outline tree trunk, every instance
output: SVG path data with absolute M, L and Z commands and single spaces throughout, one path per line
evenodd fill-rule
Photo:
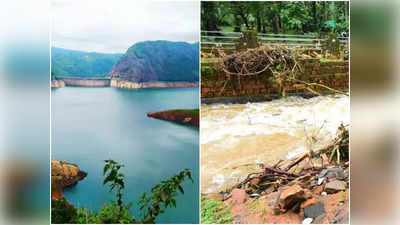
M 261 12 L 257 11 L 256 19 L 257 27 L 257 32 L 261 32 L 261 18 L 260 13 Z
M 324 20 L 324 24 L 327 20 L 327 12 L 326 7 L 327 9 L 326 4 L 326 2 L 325 1 L 321 2 L 323 3 L 323 10 Z
M 316 31 L 319 30 L 318 18 L 317 11 L 317 5 L 316 7 L 317 2 L 315 1 L 312 2 L 313 21 L 314 19 L 314 28 Z
M 274 32 L 275 34 L 279 34 L 280 32 L 280 27 L 279 16 L 277 15 L 275 15 L 274 20 Z

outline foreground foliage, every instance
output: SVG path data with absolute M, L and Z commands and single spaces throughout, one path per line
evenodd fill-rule
M 156 223 L 157 216 L 165 212 L 165 208 L 176 207 L 176 202 L 175 198 L 179 193 L 184 194 L 182 184 L 187 178 L 193 182 L 190 170 L 186 169 L 166 180 L 161 182 L 151 189 L 150 194 L 143 193 L 141 200 L 137 204 L 140 208 L 140 212 L 141 218 L 137 219 L 131 214 L 132 203 L 125 204 L 123 201 L 123 191 L 125 188 L 124 175 L 119 170 L 125 166 L 113 160 L 105 160 L 105 164 L 103 173 L 105 177 L 103 184 L 109 186 L 111 192 L 115 192 L 117 201 L 112 201 L 103 205 L 99 212 L 83 207 L 77 209 L 64 199 L 56 200 L 52 200 L 52 223 L 56 224 L 65 223 L 72 224 L 76 223 L 81 224 L 121 224 L 144 223 Z
M 222 202 L 211 199 L 205 196 L 201 196 L 201 223 L 204 224 L 231 224 L 233 223 L 233 219 L 231 216 L 230 212 L 230 208 L 225 206 Z

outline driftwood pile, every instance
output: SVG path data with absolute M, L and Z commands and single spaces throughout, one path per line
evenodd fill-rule
M 262 171 L 249 174 L 246 179 L 232 188 L 246 189 L 249 194 L 263 195 L 265 191 L 272 192 L 277 190 L 284 185 L 296 183 L 302 183 L 302 186 L 310 188 L 317 182 L 318 176 L 324 169 L 335 167 L 339 167 L 343 169 L 347 169 L 349 165 L 349 136 L 348 129 L 342 124 L 338 129 L 337 136 L 327 148 L 315 152 L 312 150 L 289 162 L 282 160 L 278 161 L 275 165 L 270 166 L 262 164 L 260 166 Z M 312 159 L 321 158 L 322 165 L 315 166 L 314 167 Z M 309 160 L 305 163 L 303 162 L 307 159 Z
M 227 56 L 222 53 L 221 54 L 223 57 L 221 62 L 221 66 L 224 72 L 228 75 L 247 76 L 258 75 L 265 72 L 272 74 L 270 75 L 284 74 L 288 75 L 297 72 L 300 68 L 297 64 L 296 59 L 297 55 L 295 50 L 289 48 L 283 47 L 277 47 L 273 48 L 265 46 L 248 50 L 243 52 L 239 52 L 229 56 Z

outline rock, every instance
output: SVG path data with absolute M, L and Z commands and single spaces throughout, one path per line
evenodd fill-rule
M 307 206 L 309 207 L 304 208 L 304 215 L 305 217 L 316 218 L 321 215 L 325 213 L 325 211 L 324 204 L 322 202 L 318 202 L 315 204 Z
M 318 175 L 319 179 L 325 178 L 329 178 L 330 179 L 335 178 L 340 180 L 344 180 L 346 176 L 342 168 L 338 167 L 336 167 L 334 168 L 326 169 L 322 170 L 320 174 Z
M 260 180 L 259 178 L 255 178 L 250 181 L 250 185 L 255 186 L 259 184 Z
M 313 224 L 322 224 L 326 223 L 324 221 L 326 217 L 326 216 L 325 212 L 324 214 L 322 214 L 314 219 Z
M 314 205 L 318 203 L 318 199 L 317 198 L 314 198 L 307 200 L 302 203 L 301 205 L 301 209 L 307 208 L 308 207 L 312 205 Z
M 297 203 L 300 203 L 306 200 L 304 190 L 298 185 L 294 185 L 290 187 L 282 192 L 280 196 L 280 207 L 283 209 L 290 209 L 294 207 Z
M 311 191 L 307 189 L 304 189 L 304 193 L 306 193 L 304 195 L 305 199 L 309 199 L 313 198 L 313 195 Z
M 316 187 L 312 189 L 312 193 L 316 195 L 320 195 L 323 191 L 324 187 L 322 186 L 316 186 Z
M 321 185 L 325 179 L 325 177 L 321 177 L 323 178 L 318 178 L 318 180 L 317 185 Z
M 254 193 L 249 196 L 252 198 L 256 198 L 260 197 L 260 195 L 256 193 Z
M 349 213 L 347 213 L 341 218 L 335 218 L 337 222 L 337 224 L 349 224 Z
M 85 178 L 88 174 L 85 172 L 80 170 L 78 166 L 73 164 L 70 164 L 64 161 L 59 161 L 55 159 L 51 160 L 51 181 L 52 197 L 56 199 L 61 198 L 62 196 L 62 190 L 66 187 L 74 185 L 78 182 Z
M 246 190 L 236 188 L 234 189 L 233 189 L 231 193 L 232 197 L 232 204 L 241 204 L 246 202 L 248 198 L 249 197 L 245 191 Z
M 330 194 L 335 193 L 340 191 L 344 191 L 346 188 L 346 183 L 342 181 L 336 180 L 335 180 L 326 184 L 324 190 L 328 193 Z
M 311 224 L 313 222 L 313 218 L 307 218 L 303 220 L 302 223 L 303 224 Z
M 270 206 L 274 206 L 278 207 L 279 206 L 279 202 L 281 193 L 279 192 L 274 192 L 270 194 L 269 193 L 268 199 L 268 203 Z

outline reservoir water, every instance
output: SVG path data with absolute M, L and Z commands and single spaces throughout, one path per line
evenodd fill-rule
M 186 181 L 183 187 L 186 194 L 177 196 L 177 208 L 171 208 L 158 218 L 157 223 L 199 223 L 199 130 L 193 127 L 181 125 L 170 122 L 148 118 L 145 113 L 171 109 L 188 108 L 199 108 L 199 88 L 176 88 L 127 90 L 111 88 L 91 88 L 67 87 L 52 90 L 51 96 L 52 112 L 52 158 L 76 164 L 84 171 L 88 172 L 88 177 L 75 186 L 64 191 L 65 198 L 76 206 L 85 206 L 91 209 L 100 209 L 103 204 L 115 199 L 115 195 L 109 192 L 107 187 L 103 186 L 103 168 L 105 159 L 113 159 L 125 165 L 120 171 L 125 174 L 126 189 L 123 199 L 125 203 L 134 202 L 132 209 L 133 215 L 138 216 L 138 207 L 136 203 L 140 198 L 143 192 L 149 193 L 153 186 L 186 168 L 191 170 L 195 182 Z

